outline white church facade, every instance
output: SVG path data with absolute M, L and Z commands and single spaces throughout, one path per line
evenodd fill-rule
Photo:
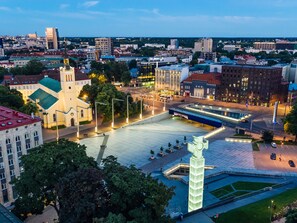
M 76 126 L 78 123 L 92 121 L 92 111 L 90 104 L 78 97 L 80 92 L 85 84 L 91 84 L 91 80 L 86 77 L 84 78 L 78 78 L 81 80 L 76 80 L 77 74 L 76 76 L 75 68 L 69 66 L 68 59 L 64 59 L 64 67 L 60 67 L 59 74 L 60 72 L 59 81 L 46 75 L 40 81 L 34 81 L 25 85 L 23 84 L 10 84 L 10 88 L 16 89 L 22 93 L 25 101 L 29 100 L 35 103 L 38 107 L 38 115 L 43 121 L 43 126 L 46 128 L 51 128 L 57 126 Z

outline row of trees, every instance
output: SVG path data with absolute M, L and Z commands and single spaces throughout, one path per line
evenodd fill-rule
M 82 223 L 87 222 L 116 222 L 120 223 L 131 222 L 171 222 L 168 216 L 164 215 L 168 202 L 174 194 L 174 188 L 168 188 L 163 184 L 154 179 L 149 175 L 144 174 L 133 166 L 128 167 L 120 165 L 115 157 L 110 156 L 103 160 L 103 169 L 98 168 L 96 162 L 91 158 L 86 155 L 86 146 L 62 139 L 59 141 L 46 144 L 33 149 L 26 155 L 21 158 L 24 169 L 19 178 L 15 179 L 13 182 L 18 195 L 13 212 L 22 219 L 26 218 L 29 213 L 34 214 L 41 214 L 45 206 L 50 205 L 54 207 L 58 214 L 60 222 L 74 223 L 78 222 Z
M 36 113 L 38 110 L 36 104 L 30 102 L 25 104 L 23 100 L 22 93 L 14 89 L 9 89 L 9 88 L 4 86 L 0 86 L 0 105 L 3 106 L 8 107 L 12 109 L 20 111 L 26 114 Z
M 96 102 L 104 103 L 104 105 L 100 104 L 97 105 L 97 112 L 104 115 L 105 120 L 110 120 L 112 116 L 112 98 L 119 99 L 123 101 L 114 100 L 114 107 L 115 115 L 118 115 L 120 117 L 126 117 L 127 105 L 127 99 L 129 106 L 129 116 L 135 115 L 140 113 L 140 101 L 133 101 L 133 97 L 126 97 L 130 95 L 123 92 L 117 90 L 115 86 L 109 83 L 104 83 L 104 77 L 101 75 L 92 78 L 92 85 L 85 85 L 80 93 L 80 97 L 84 98 L 84 96 L 87 96 L 87 100 L 89 100 L 93 108 Z
M 116 62 L 112 61 L 105 63 L 104 64 L 100 62 L 92 61 L 91 64 L 91 73 L 104 75 L 109 83 L 110 82 L 114 81 L 115 82 L 122 82 L 126 85 L 130 82 L 131 78 L 129 69 L 128 65 L 124 62 Z

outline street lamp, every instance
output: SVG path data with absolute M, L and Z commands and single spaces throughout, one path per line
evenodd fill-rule
M 129 102 L 128 98 L 132 96 L 131 95 L 127 95 L 127 115 L 126 122 L 128 125 L 129 121 Z
M 58 143 L 59 137 L 58 122 L 58 117 L 57 113 L 60 112 L 64 114 L 64 112 L 59 110 L 55 110 L 55 114 L 56 128 L 56 139 Z
M 96 124 L 95 128 L 95 132 L 96 134 L 98 130 L 98 126 L 97 115 L 98 117 L 97 110 L 97 104 L 106 105 L 107 105 L 107 104 L 100 102 L 95 102 L 95 116 Z
M 140 119 L 142 119 L 142 112 L 143 102 L 143 98 L 141 96 L 141 101 L 140 114 Z
M 85 108 L 87 107 L 78 106 L 78 104 L 76 108 L 77 116 L 77 138 L 79 138 L 80 132 L 79 128 L 80 124 L 79 119 L 79 109 L 77 108 L 89 109 L 89 107 Z
M 164 102 L 163 111 L 167 110 L 166 109 L 166 100 L 168 100 L 164 98 Z
M 123 101 L 125 100 L 114 98 L 112 98 L 112 122 L 111 127 L 114 128 L 114 101 Z
M 155 99 L 155 95 L 153 93 L 153 106 L 152 115 L 154 115 L 154 109 Z

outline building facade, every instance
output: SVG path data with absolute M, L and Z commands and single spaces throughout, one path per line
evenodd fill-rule
M 216 99 L 216 90 L 218 85 L 219 87 L 220 83 L 220 79 L 221 75 L 218 73 L 207 73 L 203 74 L 199 73 L 193 73 L 193 74 L 183 81 L 181 83 L 180 91 L 180 95 L 192 97 L 197 98 L 207 99 L 214 100 Z
M 59 49 L 59 38 L 58 29 L 56 28 L 46 28 L 45 35 L 46 33 L 46 47 L 48 50 L 51 49 L 55 49 L 55 50 Z
M 202 38 L 195 42 L 194 47 L 194 52 L 200 52 L 207 53 L 212 52 L 213 48 L 213 42 L 212 38 Z
M 189 71 L 189 66 L 185 65 L 178 64 L 178 65 L 165 66 L 156 68 L 155 71 L 155 90 L 160 91 L 164 90 L 169 91 L 173 94 L 180 94 L 180 83 L 188 77 Z
M 270 106 L 276 101 L 284 101 L 283 95 L 287 94 L 286 92 L 282 92 L 282 69 L 278 68 L 261 66 L 237 65 L 227 65 L 222 67 L 221 84 L 218 89 L 217 99 L 222 101 L 265 106 Z
M 95 45 L 96 51 L 97 49 L 100 53 L 100 55 L 113 55 L 113 46 L 112 39 L 110 38 L 95 38 Z
M 43 144 L 42 132 L 41 125 L 41 120 L 40 118 L 24 114 L 8 108 L 0 106 L 0 173 L 1 186 L 0 195 L 0 203 L 9 205 L 16 197 L 13 185 L 10 184 L 11 180 L 19 176 L 22 171 L 22 164 L 20 160 L 21 156 L 27 154 L 29 150 L 39 145 Z
M 276 48 L 276 43 L 274 42 L 255 42 L 253 43 L 253 47 L 254 49 L 263 50 L 275 50 Z

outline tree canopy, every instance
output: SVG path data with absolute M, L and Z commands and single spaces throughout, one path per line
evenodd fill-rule
M 40 62 L 36 60 L 31 60 L 23 67 L 18 67 L 10 68 L 10 73 L 12 73 L 14 75 L 37 75 L 41 74 L 41 72 L 45 69 L 44 65 Z
M 274 137 L 274 133 L 273 132 L 268 130 L 264 130 L 261 137 L 264 141 L 268 143 L 272 142 Z
M 19 216 L 26 217 L 28 213 L 36 214 L 40 214 L 46 205 L 52 205 L 59 214 L 58 201 L 58 197 L 56 189 L 55 189 L 59 180 L 68 174 L 76 171 L 81 168 L 96 167 L 96 163 L 93 158 L 88 157 L 86 154 L 86 147 L 82 145 L 62 139 L 57 142 L 48 143 L 32 149 L 29 154 L 21 157 L 21 159 L 24 170 L 18 178 L 13 181 L 16 190 L 19 196 L 15 203 L 15 207 L 14 212 Z
M 285 132 L 291 134 L 295 136 L 295 141 L 297 141 L 297 103 L 295 103 L 292 107 L 291 111 L 288 113 L 284 120 L 284 128 Z

